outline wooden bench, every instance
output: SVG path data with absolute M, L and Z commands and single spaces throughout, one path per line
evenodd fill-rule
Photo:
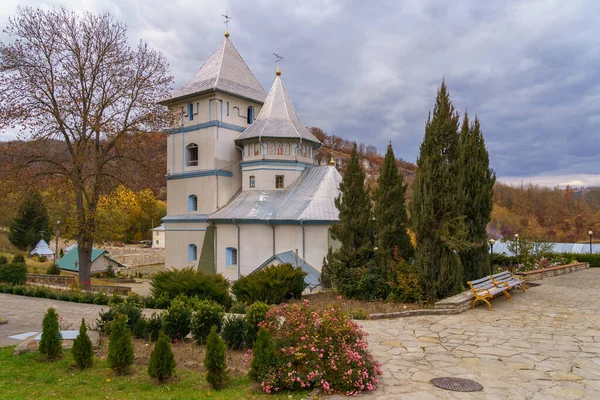
M 525 292 L 527 288 L 525 280 L 522 277 L 513 275 L 510 271 L 505 271 L 498 273 L 491 276 L 494 285 L 499 286 L 503 286 L 508 287 L 510 291 L 514 288 L 518 288 Z
M 488 299 L 492 299 L 501 293 L 505 296 L 507 301 L 511 298 L 509 293 L 510 287 L 507 285 L 496 285 L 492 279 L 492 276 L 488 276 L 477 280 L 467 282 L 471 289 L 475 297 L 472 303 L 472 307 L 473 309 L 477 301 L 481 301 L 485 302 L 488 306 L 490 311 L 492 308 L 492 306 Z

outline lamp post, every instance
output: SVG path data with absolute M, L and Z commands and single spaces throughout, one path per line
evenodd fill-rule
M 493 275 L 493 247 L 495 243 L 495 240 L 492 238 L 491 237 L 488 241 L 488 242 L 490 245 L 490 275 Z
M 592 241 L 593 231 L 590 230 L 588 233 L 589 237 L 590 253 L 591 255 L 592 253 Z
M 517 265 L 518 267 L 519 261 L 519 234 L 515 234 L 514 237 L 514 238 L 516 242 L 516 257 Z
M 55 251 L 54 262 L 56 265 L 59 254 L 58 249 L 58 242 L 59 232 L 60 220 L 57 220 L 56 224 L 55 241 Z

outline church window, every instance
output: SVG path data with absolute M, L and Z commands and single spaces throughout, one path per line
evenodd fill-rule
M 197 211 L 197 196 L 195 195 L 190 195 L 188 198 L 188 212 L 193 212 Z
M 254 177 L 253 175 L 249 177 L 249 186 L 250 188 L 254 188 L 255 186 L 255 175 Z
M 197 247 L 195 244 L 192 244 L 188 245 L 188 260 L 189 262 L 193 262 L 197 260 Z
M 230 248 L 226 248 L 226 266 L 228 266 L 237 265 L 238 261 L 238 253 L 236 248 L 234 248 L 228 247 Z
M 284 176 L 282 175 L 276 175 L 275 178 L 275 185 L 276 189 L 283 189 L 284 187 Z
M 229 116 L 230 112 L 230 103 L 228 102 L 226 102 L 226 115 Z
M 247 122 L 248 124 L 252 124 L 254 120 L 254 108 L 250 106 L 247 110 Z
M 187 166 L 197 166 L 198 164 L 198 145 L 194 143 L 190 143 L 186 148 Z
M 194 112 L 193 107 L 193 103 L 189 103 L 188 106 L 188 112 L 189 120 L 192 121 L 193 119 Z

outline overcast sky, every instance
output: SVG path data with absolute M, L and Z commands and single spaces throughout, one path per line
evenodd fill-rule
M 509 183 L 532 182 L 547 185 L 600 185 L 600 0 L 520 0 L 360 1 L 338 0 L 181 1 L 147 0 L 65 0 L 61 1 L 3 0 L 0 10 L 0 23 L 3 27 L 18 5 L 50 7 L 60 5 L 80 11 L 109 12 L 128 25 L 130 41 L 144 40 L 162 51 L 170 62 L 176 88 L 185 84 L 222 40 L 224 29 L 222 14 L 227 10 L 233 19 L 230 24 L 231 40 L 267 92 L 274 78 L 275 65 L 272 53 L 278 48 L 283 57 L 282 76 L 302 121 L 307 125 L 320 127 L 328 133 L 374 145 L 383 152 L 388 141 L 392 141 L 396 155 L 412 162 L 417 158 L 427 116 L 434 103 L 437 87 L 444 78 L 456 109 L 479 115 L 494 170 L 501 180 Z M 0 140 L 10 138 L 8 133 L 0 133 Z

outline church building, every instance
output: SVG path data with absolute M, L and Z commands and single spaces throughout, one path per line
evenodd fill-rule
M 177 123 L 167 131 L 168 148 L 167 167 L 167 216 L 163 219 L 166 245 L 166 267 L 181 268 L 192 266 L 210 272 L 220 273 L 232 281 L 267 265 L 288 262 L 300 266 L 308 272 L 307 280 L 311 286 L 317 284 L 323 260 L 329 248 L 336 246 L 329 233 L 330 225 L 340 217 L 333 200 L 339 195 L 340 174 L 333 165 L 319 166 L 313 157 L 322 144 L 300 120 L 284 85 L 279 67 L 270 91 L 267 95 L 226 34 L 222 42 L 187 84 L 162 102 L 178 114 Z

